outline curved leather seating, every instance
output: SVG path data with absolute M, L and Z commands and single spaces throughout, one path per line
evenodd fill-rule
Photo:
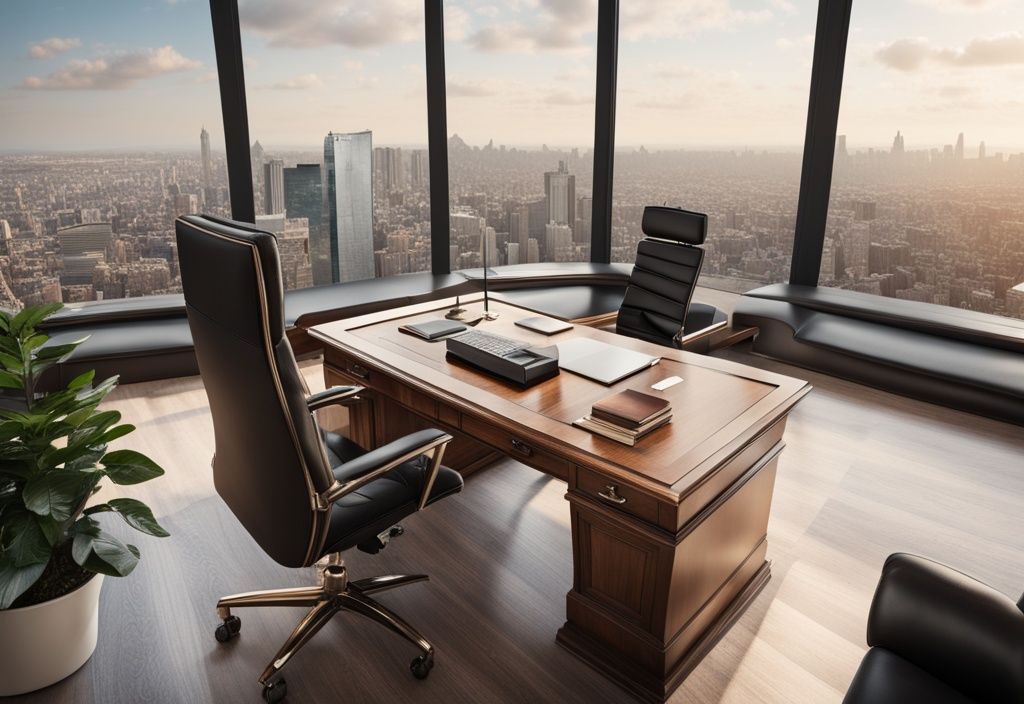
M 928 559 L 906 554 L 892 554 L 886 561 L 870 610 L 867 632 L 868 650 L 844 698 L 844 704 L 901 704 L 912 702 L 935 704 L 1009 704 L 1024 701 L 1024 614 L 1020 603 L 962 573 Z
M 926 303 L 890 299 L 857 292 L 803 286 L 773 285 L 744 294 L 734 309 L 733 325 L 758 327 L 753 352 L 915 398 L 1019 424 L 1024 424 L 1024 322 Z

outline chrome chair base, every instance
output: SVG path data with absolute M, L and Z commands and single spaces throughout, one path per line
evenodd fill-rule
M 230 612 L 234 608 L 264 606 L 308 606 L 309 610 L 258 678 L 258 682 L 264 689 L 264 699 L 269 702 L 278 702 L 286 696 L 285 683 L 278 673 L 296 653 L 336 614 L 342 611 L 349 611 L 366 617 L 388 628 L 420 649 L 423 653 L 412 660 L 410 667 L 416 678 L 426 679 L 433 665 L 433 646 L 417 631 L 400 617 L 370 597 L 373 594 L 428 580 L 428 575 L 385 575 L 349 582 L 344 563 L 339 554 L 332 554 L 321 572 L 321 585 L 314 586 L 250 592 L 223 597 L 217 603 L 217 613 L 223 622 L 216 630 L 217 641 L 226 642 L 239 634 L 241 621 Z

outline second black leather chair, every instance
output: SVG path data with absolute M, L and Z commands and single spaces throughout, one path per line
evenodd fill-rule
M 224 642 L 239 634 L 240 622 L 230 609 L 254 606 L 306 606 L 310 609 L 258 678 L 268 703 L 282 700 L 287 690 L 278 672 L 301 647 L 340 610 L 352 611 L 377 621 L 417 646 L 422 653 L 412 661 L 413 675 L 425 679 L 433 664 L 433 646 L 409 625 L 369 595 L 428 578 L 424 575 L 397 575 L 350 581 L 340 553 L 352 547 L 380 545 L 399 520 L 463 488 L 460 474 L 441 465 L 443 451 L 452 437 L 440 430 L 423 430 L 368 452 L 344 437 L 320 429 L 313 412 L 326 405 L 358 403 L 361 387 L 338 387 L 309 396 L 284 331 L 282 282 L 275 236 L 245 224 L 210 217 L 188 216 L 176 220 L 178 251 L 189 324 L 213 419 L 216 451 L 212 465 L 216 490 L 265 553 L 287 567 L 308 567 L 326 558 L 319 585 L 240 594 L 221 598 L 216 607 L 222 622 L 215 635 Z
M 713 306 L 691 302 L 705 254 L 702 248 L 707 233 L 707 215 L 666 206 L 649 206 L 644 209 L 641 228 L 647 237 L 638 243 L 635 262 L 619 312 L 615 328 L 616 333 L 671 347 L 683 347 L 687 338 L 697 333 L 709 332 L 727 325 L 727 316 Z

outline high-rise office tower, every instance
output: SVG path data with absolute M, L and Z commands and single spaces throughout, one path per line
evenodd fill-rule
M 264 166 L 264 206 L 265 214 L 277 214 L 285 212 L 284 199 L 283 173 L 284 169 L 283 161 L 279 159 L 273 159 L 266 162 Z
M 404 168 L 401 149 L 392 147 L 378 147 L 373 150 L 373 167 L 375 180 L 374 185 L 386 191 L 399 190 L 403 184 Z
M 372 131 L 353 133 L 329 133 L 324 140 L 324 162 L 327 197 L 327 220 L 331 257 L 332 281 L 337 283 L 374 278 L 373 225 L 372 149 Z
M 835 151 L 835 155 L 837 158 L 844 159 L 848 156 L 847 145 L 847 135 L 837 135 L 837 142 Z
M 958 160 L 964 160 L 964 133 L 959 133 L 955 148 L 955 158 Z
M 212 185 L 212 170 L 209 135 L 204 126 L 201 131 L 200 137 L 201 149 L 201 166 L 202 192 L 204 196 Z
M 904 152 L 904 138 L 898 130 L 897 134 L 894 139 L 891 151 L 892 155 L 902 155 Z
M 256 214 L 264 212 L 264 194 L 263 189 L 264 173 L 265 151 L 258 140 L 253 143 L 250 149 L 251 169 L 252 173 L 254 196 L 254 206 Z
M 520 263 L 520 248 L 519 243 L 510 241 L 507 245 L 506 252 L 506 263 L 510 265 L 515 265 Z
M 986 151 L 985 142 L 981 141 L 979 145 L 979 149 L 978 156 L 979 160 L 984 160 L 986 157 Z
M 558 171 L 545 173 L 545 195 L 547 211 L 547 223 L 562 224 L 572 226 L 575 222 L 575 176 L 568 172 L 566 161 L 559 161 Z
M 591 238 L 591 228 L 593 205 L 593 198 L 588 196 L 579 197 L 576 210 L 577 215 L 575 224 L 573 227 L 573 241 L 576 243 L 589 243 Z
M 428 154 L 427 150 L 420 149 L 414 150 L 410 153 L 409 167 L 410 183 L 412 188 L 424 188 L 429 182 L 429 167 Z
M 518 244 L 521 255 L 525 255 L 528 249 L 528 242 L 530 235 L 530 214 L 528 205 L 516 205 L 510 210 L 509 217 L 509 236 L 510 242 L 514 242 Z
M 308 222 L 310 255 L 313 285 L 317 286 L 330 284 L 332 280 L 331 253 L 328 231 L 324 215 L 322 170 L 320 164 L 299 164 L 294 167 L 283 169 L 284 208 L 290 218 L 306 218 Z

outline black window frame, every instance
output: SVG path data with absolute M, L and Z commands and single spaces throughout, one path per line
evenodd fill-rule
M 853 0 L 819 0 L 800 186 L 789 283 L 817 286 L 827 217 L 846 50 Z M 247 110 L 238 0 L 210 0 L 225 135 L 232 214 L 236 220 L 255 222 Z M 597 32 L 591 263 L 609 264 L 611 257 L 611 227 L 619 32 L 619 0 L 599 0 Z M 424 28 L 430 176 L 431 272 L 436 275 L 450 274 L 449 179 L 447 140 L 447 114 L 443 0 L 424 0 Z

